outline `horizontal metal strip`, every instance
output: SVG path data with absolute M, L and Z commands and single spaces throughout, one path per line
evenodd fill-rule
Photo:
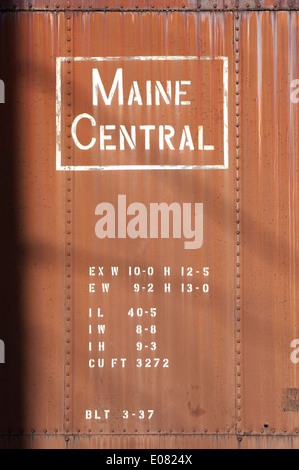
M 111 0 L 77 0 L 76 2 L 53 0 L 44 1 L 40 0 L 16 0 L 12 2 L 9 0 L 0 0 L 0 11 L 99 11 L 173 11 L 254 11 L 269 10 L 280 11 L 299 10 L 299 0 L 227 0 L 219 0 L 214 2 L 210 0 Z

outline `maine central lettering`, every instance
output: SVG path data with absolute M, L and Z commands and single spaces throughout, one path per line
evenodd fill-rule
M 66 58 L 57 58 L 57 156 L 56 161 L 58 170 L 147 169 L 203 168 L 228 169 L 228 72 L 227 57 L 203 58 L 187 57 L 160 57 L 86 58 L 82 57 Z M 67 75 L 67 63 L 72 63 L 73 77 L 71 91 L 67 86 L 69 79 Z M 211 88 L 211 83 L 218 84 Z
M 186 124 L 178 131 L 178 136 L 175 127 L 169 124 L 159 125 L 150 124 L 130 125 L 121 124 L 117 126 L 114 124 L 102 125 L 93 116 L 87 113 L 80 113 L 74 120 L 72 124 L 72 135 L 75 145 L 82 150 L 88 150 L 94 147 L 98 139 L 100 150 L 125 150 L 127 145 L 130 149 L 136 149 L 138 144 L 146 150 L 151 150 L 153 140 L 158 143 L 159 150 L 164 150 L 166 146 L 171 150 L 183 150 L 187 147 L 191 150 L 214 150 L 214 145 L 206 145 L 203 138 L 204 134 L 203 125 L 196 125 L 196 132 L 192 134 L 190 125 Z M 173 104 L 177 107 L 184 106 L 190 106 L 192 102 L 188 98 L 188 90 L 191 85 L 191 80 L 167 80 L 165 87 L 158 79 L 154 83 L 150 80 L 146 80 L 142 89 L 146 89 L 143 96 L 138 80 L 133 80 L 127 96 L 124 96 L 124 72 L 122 68 L 117 69 L 109 94 L 104 86 L 98 69 L 92 68 L 92 106 L 111 106 L 114 99 L 119 107 L 125 104 L 129 106 L 160 106 L 162 101 L 167 105 Z M 82 119 L 87 119 L 91 127 L 97 128 L 99 137 L 92 137 L 88 143 L 83 143 L 79 139 L 77 133 L 77 127 Z

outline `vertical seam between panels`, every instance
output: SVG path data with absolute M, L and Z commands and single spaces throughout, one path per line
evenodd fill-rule
M 71 340 L 72 316 L 72 261 L 73 260 L 72 245 L 72 173 L 68 171 L 65 174 L 66 181 L 65 182 L 66 193 L 65 198 L 66 222 L 65 227 L 65 250 L 66 254 L 65 259 L 65 279 L 66 291 L 65 289 L 66 301 L 65 330 L 65 396 L 64 419 L 64 430 L 67 435 L 72 425 L 70 421 L 71 395 L 72 395 L 71 378 L 72 343 Z M 72 61 L 67 60 L 65 69 L 66 73 L 65 77 L 66 83 L 65 82 L 67 100 L 66 107 L 67 138 L 66 139 L 66 153 L 68 161 L 72 159 L 71 127 L 72 113 Z M 66 57 L 72 56 L 72 15 L 67 11 L 65 21 Z M 66 434 L 66 443 L 69 439 Z
M 241 320 L 240 293 L 240 236 L 240 150 L 240 128 L 239 115 L 240 98 L 239 75 L 239 56 L 240 58 L 239 46 L 240 12 L 234 13 L 234 63 L 235 97 L 235 165 L 235 180 L 236 202 L 236 220 L 235 224 L 236 230 L 236 249 L 235 260 L 236 286 L 235 299 L 236 303 L 235 320 L 236 361 L 235 365 L 236 377 L 236 402 L 237 434 L 242 433 L 242 412 L 241 401 L 242 397 L 241 380 Z

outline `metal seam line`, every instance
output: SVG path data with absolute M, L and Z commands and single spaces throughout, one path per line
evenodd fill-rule
M 242 418 L 241 417 L 241 364 L 240 331 L 241 333 L 240 324 L 240 224 L 239 220 L 240 210 L 240 189 L 239 185 L 240 175 L 240 165 L 239 142 L 239 108 L 240 104 L 239 99 L 240 99 L 239 76 L 239 36 L 240 20 L 239 22 L 240 15 L 238 13 L 234 15 L 234 48 L 235 70 L 235 100 L 236 105 L 235 118 L 236 166 L 236 180 L 235 184 L 236 192 L 236 307 L 235 305 L 236 311 L 235 315 L 236 319 L 236 370 L 237 398 L 236 402 L 237 410 L 236 417 L 237 415 L 237 432 L 238 434 L 242 432 L 241 423 Z
M 66 264 L 65 268 L 66 278 L 66 288 L 65 292 L 66 298 L 65 335 L 66 340 L 65 375 L 65 399 L 64 422 L 64 428 L 66 433 L 70 433 L 70 418 L 71 388 L 71 363 L 72 357 L 71 350 L 72 346 L 71 339 L 71 318 L 72 312 L 71 308 L 72 300 L 71 280 L 72 264 L 72 191 L 72 177 L 69 172 L 66 176 L 66 199 L 65 203 L 66 211 L 65 243 L 66 255 Z M 67 127 L 68 129 L 66 142 L 67 158 L 72 159 L 72 149 L 70 128 L 72 108 L 72 102 L 71 98 L 72 88 L 72 66 L 70 61 L 67 61 L 66 87 L 68 99 L 66 109 Z M 67 12 L 65 24 L 65 36 L 66 44 L 65 44 L 67 55 L 71 54 L 71 42 L 72 37 L 71 30 L 71 15 Z
M 43 12 L 47 11 L 52 12 L 61 12 L 59 11 L 67 12 L 71 11 L 86 12 L 151 12 L 155 11 L 184 12 L 200 11 L 207 12 L 205 11 L 216 12 L 230 12 L 243 11 L 247 12 L 258 11 L 297 11 L 299 7 L 291 2 L 287 5 L 283 6 L 279 6 L 277 2 L 274 2 L 270 5 L 263 6 L 261 3 L 251 3 L 247 2 L 245 6 L 240 6 L 238 0 L 236 0 L 235 5 L 230 7 L 226 4 L 218 7 L 217 2 L 210 6 L 212 7 L 203 6 L 199 3 L 193 7 L 189 7 L 183 1 L 181 5 L 175 6 L 166 5 L 165 7 L 157 7 L 153 4 L 149 7 L 142 8 L 137 5 L 134 7 L 125 7 L 121 5 L 113 8 L 107 4 L 102 7 L 95 7 L 91 6 L 82 8 L 80 5 L 72 7 L 70 5 L 64 6 L 58 5 L 50 7 L 47 5 L 40 7 L 35 8 L 31 3 L 27 6 L 18 7 L 17 5 L 6 6 L 0 7 L 0 11 L 35 12 Z

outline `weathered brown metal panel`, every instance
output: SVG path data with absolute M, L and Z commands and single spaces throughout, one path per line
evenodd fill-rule
M 218 154 L 179 152 L 178 146 L 173 154 L 158 149 L 158 137 L 154 137 L 151 152 L 145 150 L 138 133 L 137 152 L 100 152 L 97 144 L 89 151 L 79 151 L 74 146 L 69 164 L 72 169 L 83 164 L 90 166 L 88 171 L 71 171 L 67 173 L 72 196 L 70 205 L 72 230 L 70 256 L 73 260 L 70 308 L 71 349 L 69 395 L 70 411 L 67 415 L 70 431 L 95 434 L 124 433 L 165 433 L 226 432 L 234 427 L 234 340 L 233 321 L 234 243 L 233 176 L 232 169 L 206 169 L 205 164 L 223 165 L 223 61 L 216 57 L 229 57 L 229 101 L 234 99 L 232 92 L 232 15 L 201 15 L 157 14 L 75 13 L 69 22 L 74 41 L 72 53 L 75 57 L 123 57 L 114 61 L 89 64 L 85 61 L 71 61 L 62 68 L 62 77 L 69 66 L 74 83 L 70 89 L 73 106 L 69 123 L 80 113 L 86 112 L 95 117 L 97 124 L 126 124 L 128 130 L 130 125 L 171 123 L 178 130 L 187 122 L 205 123 L 207 143 L 218 144 L 214 134 L 220 135 Z M 98 239 L 95 235 L 95 207 L 101 202 L 108 202 L 118 207 L 118 195 L 126 195 L 127 204 L 137 201 L 149 209 L 152 202 L 204 202 L 205 241 L 202 249 L 196 251 L 185 249 L 181 239 Z M 98 68 L 106 84 L 111 83 L 117 67 L 123 67 L 125 79 L 125 100 L 129 94 L 128 81 L 137 80 L 144 97 L 145 80 L 185 80 L 189 77 L 195 85 L 198 71 L 203 77 L 197 92 L 205 91 L 211 101 L 206 103 L 204 94 L 189 97 L 204 104 L 176 111 L 173 105 L 169 112 L 166 107 L 119 106 L 116 102 L 107 109 L 91 107 L 91 66 Z M 130 59 L 138 57 L 205 57 L 209 59 L 190 64 L 183 60 L 172 61 Z M 92 137 L 99 139 L 98 132 L 90 134 L 90 126 L 82 128 L 78 138 L 86 145 Z M 152 307 L 158 309 L 156 318 L 137 318 L 137 307 L 149 312 Z M 216 131 L 209 131 L 209 120 L 213 113 L 221 124 Z M 202 164 L 202 169 L 167 169 L 169 165 L 193 165 Z M 139 419 L 139 410 L 155 410 L 152 419 Z M 120 171 L 105 169 L 112 163 L 116 165 L 131 165 L 132 169 Z M 141 275 L 129 275 L 129 266 L 141 267 Z M 192 281 L 193 293 L 182 292 L 182 282 L 186 286 Z M 100 322 L 107 330 L 102 336 L 94 332 Z M 103 282 L 110 283 L 111 293 L 101 293 Z M 98 341 L 105 341 L 105 353 L 96 350 Z M 111 274 L 111 266 L 119 267 L 119 276 L 114 278 Z M 95 283 L 96 293 L 88 293 L 88 283 Z M 210 275 L 207 282 L 203 274 L 204 267 L 209 267 Z M 209 293 L 202 292 L 205 281 L 211 286 Z M 233 135 L 230 131 L 228 148 L 231 154 Z M 97 368 L 97 361 L 103 359 L 106 363 L 102 369 Z M 103 172 L 91 169 L 98 164 L 104 165 Z M 144 273 L 150 266 L 155 270 L 153 276 Z M 163 290 L 168 281 L 171 285 L 171 294 Z M 165 168 L 141 169 L 144 164 Z M 96 276 L 89 276 L 89 267 L 95 267 Z M 98 266 L 103 267 L 104 277 L 98 277 Z M 187 266 L 193 269 L 193 277 L 187 277 Z M 140 293 L 134 293 L 134 283 L 140 284 Z M 89 368 L 88 360 L 96 361 L 96 368 Z M 102 319 L 96 319 L 97 308 L 101 308 Z M 132 307 L 136 313 L 133 319 L 127 315 Z M 152 341 L 156 342 L 157 350 L 149 351 Z M 170 276 L 164 274 L 164 267 L 170 267 Z M 160 358 L 160 364 L 154 368 L 154 358 Z M 120 358 L 126 358 L 125 368 L 121 367 Z M 143 351 L 137 351 L 139 341 L 143 343 Z M 109 419 L 105 419 L 104 410 L 110 410 Z M 118 363 L 112 368 L 112 359 L 117 357 Z M 138 335 L 138 323 L 145 332 Z M 146 358 L 151 360 L 150 368 L 146 368 Z M 118 145 L 115 133 L 111 144 Z M 67 96 L 67 88 L 62 87 L 62 95 Z M 147 292 L 151 282 L 155 292 Z M 151 334 L 151 327 L 157 328 L 157 334 Z M 142 368 L 137 366 L 139 358 L 143 361 Z M 67 160 L 66 153 L 62 158 L 62 166 Z M 203 112 L 210 117 L 203 122 Z M 89 307 L 94 317 L 89 319 Z M 234 118 L 230 112 L 229 123 Z M 87 350 L 90 341 L 92 350 Z
M 291 354 L 295 349 L 290 343 L 298 337 L 297 327 L 298 318 L 298 105 L 291 101 L 292 81 L 299 76 L 299 67 L 297 59 L 298 41 L 298 12 L 264 13 L 240 14 L 237 22 L 239 43 L 240 121 L 240 243 L 241 329 L 241 371 L 240 428 L 245 432 L 295 433 L 299 428 L 296 400 L 297 395 L 289 391 L 298 388 L 297 367 L 291 360 Z
M 5 364 L 0 363 L 0 447 L 57 448 L 298 448 L 299 387 L 297 378 L 298 266 L 298 100 L 296 91 L 299 68 L 297 59 L 298 39 L 298 2 L 185 2 L 93 2 L 1 2 L 1 28 L 0 78 L 5 84 L 5 103 L 1 103 L 1 240 L 2 246 L 0 338 L 5 341 Z M 150 237 L 150 203 L 187 204 L 203 203 L 203 246 L 186 250 L 187 231 L 180 236 Z M 101 203 L 111 203 L 116 210 L 116 237 L 99 239 L 96 225 L 103 214 L 97 206 Z M 118 69 L 124 84 L 124 103 L 120 97 L 117 80 L 111 104 L 104 105 L 97 80 L 98 103 L 93 102 L 92 69 L 98 70 L 108 96 Z M 125 222 L 131 220 L 135 210 L 147 211 L 148 218 L 119 232 L 124 210 L 118 216 L 118 204 L 135 204 Z M 140 125 L 154 125 L 148 145 Z M 146 219 L 148 225 L 145 239 L 134 236 Z M 170 143 L 165 136 L 166 126 L 176 132 Z M 203 143 L 198 127 L 203 125 Z M 189 93 L 176 95 L 178 88 Z M 131 126 L 136 125 L 136 139 Z
M 63 234 L 64 207 L 60 204 L 63 184 L 53 165 L 53 145 L 56 139 L 55 116 L 55 66 L 56 56 L 64 52 L 64 15 L 51 13 L 30 15 L 21 12 L 16 16 L 5 12 L 1 17 L 1 78 L 5 84 L 5 103 L 1 103 L 1 243 L 2 247 L 1 266 L 1 338 L 4 342 L 6 359 L 0 370 L 1 393 L 0 410 L 0 433 L 45 432 L 63 431 L 64 355 L 64 328 L 63 315 L 64 293 L 60 283 L 63 279 L 61 238 Z

